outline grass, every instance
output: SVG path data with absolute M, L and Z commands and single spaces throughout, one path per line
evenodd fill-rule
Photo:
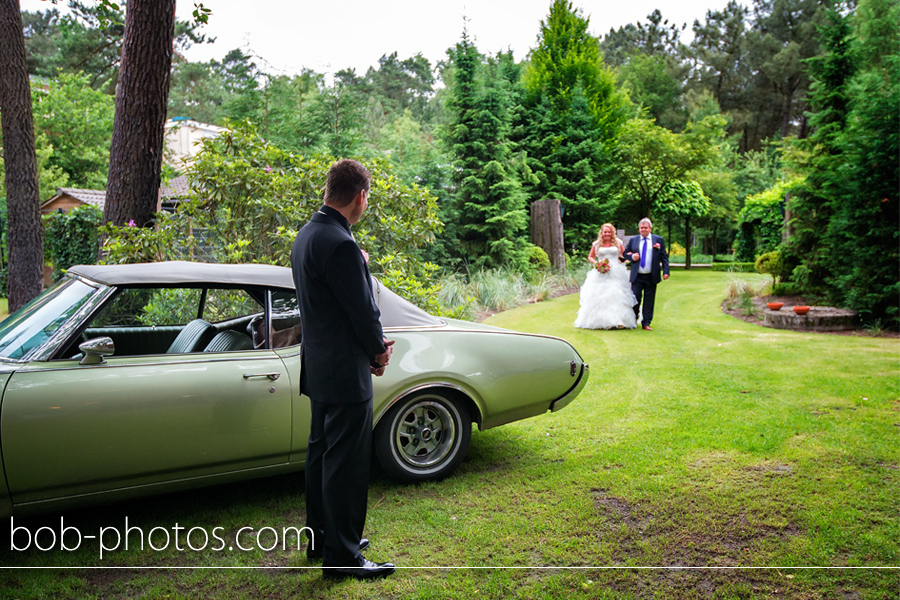
M 564 410 L 473 435 L 469 456 L 454 476 L 440 483 L 398 487 L 376 472 L 371 488 L 367 535 L 372 541 L 369 558 L 393 561 L 404 569 L 380 582 L 324 583 L 317 569 L 306 569 L 302 551 L 189 551 L 182 535 L 182 551 L 120 548 L 99 559 L 96 541 L 73 551 L 0 550 L 0 565 L 19 567 L 84 567 L 88 568 L 0 571 L 0 598 L 461 598 L 896 598 L 900 571 L 898 524 L 900 343 L 896 338 L 810 334 L 761 328 L 726 316 L 718 309 L 729 284 L 727 273 L 677 270 L 660 288 L 653 331 L 591 331 L 572 328 L 579 298 L 571 295 L 502 312 L 486 321 L 494 325 L 567 338 L 591 365 L 591 379 L 581 396 Z M 72 526 L 86 534 L 125 523 L 143 528 L 221 528 L 223 538 L 243 527 L 279 529 L 303 524 L 302 478 L 283 477 L 14 522 L 30 528 Z M 752 285 L 762 284 L 763 276 L 746 275 Z

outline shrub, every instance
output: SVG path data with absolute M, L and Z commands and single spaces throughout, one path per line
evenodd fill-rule
M 705 255 L 698 252 L 692 251 L 691 260 L 692 265 L 708 264 L 712 264 L 712 257 L 709 255 Z M 686 256 L 683 252 L 679 254 L 669 253 L 669 259 L 670 263 L 686 263 Z
M 711 265 L 710 269 L 714 271 L 737 272 L 746 272 L 750 273 L 755 271 L 755 263 L 751 262 L 733 262 L 731 263 L 715 263 Z
M 160 215 L 156 228 L 107 227 L 108 241 L 104 248 L 108 262 L 126 263 L 150 260 L 181 259 L 203 251 L 205 260 L 217 262 L 289 264 L 291 247 L 299 229 L 321 205 L 323 189 L 332 158 L 327 156 L 299 157 L 267 143 L 250 123 L 242 123 L 216 137 L 205 139 L 188 172 L 193 197 L 183 202 L 175 215 Z M 354 228 L 354 235 L 361 248 L 370 255 L 369 268 L 374 276 L 381 278 L 399 294 L 410 293 L 408 300 L 427 310 L 434 310 L 438 288 L 427 283 L 436 267 L 421 259 L 421 248 L 432 243 L 443 226 L 437 215 L 436 199 L 427 190 L 400 182 L 385 159 L 364 161 L 372 176 L 369 208 Z M 197 231 L 203 231 L 202 241 L 197 238 Z
M 780 280 L 787 278 L 791 273 L 785 271 L 785 265 L 780 252 L 776 250 L 762 254 L 757 259 L 755 263 L 755 271 L 761 274 L 770 274 L 773 278 L 773 286 Z
M 531 244 L 527 244 L 523 251 L 519 253 L 519 264 L 515 264 L 511 265 L 511 270 L 519 272 L 529 281 L 536 279 L 542 273 L 549 271 L 551 267 L 550 261 L 545 251 L 541 248 Z
M 773 285 L 772 291 L 772 295 L 777 296 L 792 296 L 801 294 L 802 290 L 798 284 L 791 282 L 780 282 Z
M 667 249 L 669 256 L 675 255 L 682 256 L 686 255 L 686 251 L 685 247 L 677 242 L 673 241 Z
M 118 226 L 108 223 L 100 227 L 99 231 L 106 235 L 103 248 L 104 262 L 108 264 L 127 264 L 143 262 L 152 262 L 184 258 L 181 251 L 185 243 L 195 241 L 189 234 L 190 221 L 168 213 L 158 213 L 156 227 L 137 227 L 133 225 Z
M 729 278 L 726 288 L 725 303 L 727 308 L 730 310 L 736 307 L 740 308 L 745 315 L 750 316 L 757 312 L 753 302 L 753 298 L 760 295 L 761 288 L 756 287 L 753 283 L 737 278 Z
M 525 251 L 529 264 L 539 271 L 545 271 L 550 269 L 551 265 L 549 258 L 545 251 L 541 247 L 534 245 L 529 245 Z
M 785 196 L 793 190 L 798 183 L 797 179 L 789 182 L 783 182 L 761 193 L 752 195 L 747 198 L 739 216 L 739 229 L 735 244 L 737 257 L 743 261 L 753 260 L 758 253 L 769 252 L 776 249 L 781 241 L 784 222 L 784 214 L 783 209 Z
M 84 205 L 65 212 L 54 212 L 43 217 L 45 233 L 44 238 L 47 258 L 53 266 L 53 276 L 56 280 L 71 266 L 79 264 L 94 264 L 97 260 L 99 244 L 98 226 L 102 220 L 102 212 L 100 208 L 90 205 Z

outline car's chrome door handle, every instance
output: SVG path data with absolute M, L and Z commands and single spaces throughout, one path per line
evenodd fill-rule
M 272 372 L 268 373 L 248 374 L 243 375 L 244 380 L 245 379 L 263 377 L 265 377 L 271 380 L 277 380 L 280 376 L 280 372 Z

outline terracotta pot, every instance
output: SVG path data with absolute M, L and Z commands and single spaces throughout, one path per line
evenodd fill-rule
M 795 306 L 794 308 L 793 306 L 793 311 L 798 315 L 805 315 L 809 312 L 810 308 L 809 306 Z
M 779 310 L 783 307 L 783 303 L 781 302 L 768 302 L 767 305 L 768 309 L 775 311 Z

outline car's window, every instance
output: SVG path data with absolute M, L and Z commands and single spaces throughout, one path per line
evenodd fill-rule
M 236 319 L 262 312 L 263 308 L 247 291 L 239 289 L 163 288 L 129 288 L 121 291 L 93 320 L 90 327 L 99 327 L 180 326 L 198 318 L 214 323 Z
M 255 318 L 264 318 L 264 308 L 256 298 L 262 292 L 241 289 L 193 288 L 128 288 L 120 290 L 116 297 L 92 318 L 81 340 L 102 337 L 111 337 L 115 346 L 114 356 L 127 356 L 153 354 L 173 354 L 209 351 L 228 351 L 240 349 L 251 344 L 250 323 Z M 221 341 L 213 344 L 212 339 L 215 335 L 229 330 L 232 346 L 223 346 Z M 199 318 L 206 322 L 201 328 L 195 323 Z
M 231 320 L 262 312 L 263 308 L 257 301 L 244 290 L 240 289 L 208 289 L 202 318 L 212 323 L 217 323 Z
M 302 335 L 299 309 L 295 293 L 292 291 L 276 290 L 271 292 L 271 321 L 272 325 L 270 347 L 275 348 L 294 346 L 300 343 Z
M 64 324 L 97 292 L 97 288 L 75 279 L 66 279 L 47 291 L 0 323 L 0 357 L 15 359 L 23 358 L 30 351 L 44 342 Z
M 271 296 L 272 312 L 272 319 L 274 323 L 278 323 L 282 321 L 293 323 L 299 321 L 300 315 L 296 294 L 292 291 L 277 290 L 272 292 Z

